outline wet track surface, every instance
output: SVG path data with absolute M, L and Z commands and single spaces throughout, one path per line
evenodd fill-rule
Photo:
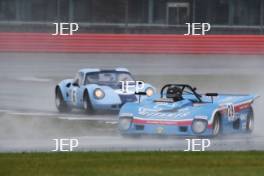
M 57 112 L 54 103 L 54 88 L 57 82 L 63 79 L 69 78 L 73 78 L 78 69 L 88 67 L 110 68 L 117 67 L 127 67 L 138 79 L 150 82 L 157 87 L 161 87 L 164 83 L 189 83 L 197 87 L 199 92 L 248 93 L 257 93 L 262 97 L 257 100 L 254 105 L 256 122 L 255 131 L 250 135 L 234 135 L 224 136 L 220 138 L 211 139 L 211 146 L 209 150 L 264 150 L 264 131 L 262 127 L 264 120 L 262 116 L 264 102 L 262 101 L 264 86 L 264 60 L 259 56 L 232 56 L 226 55 L 222 56 L 212 55 L 183 55 L 179 56 L 171 55 L 132 55 L 82 54 L 26 54 L 20 53 L 16 54 L 4 53 L 0 53 L 0 151 L 49 151 L 53 149 L 55 145 L 52 139 L 57 138 L 75 138 L 79 139 L 80 146 L 78 150 L 164 150 L 185 150 L 187 146 L 186 138 L 167 137 L 145 137 L 137 139 L 128 139 L 120 136 L 117 129 L 117 115 L 113 114 L 98 114 L 89 116 L 81 112 L 76 111 L 69 114 L 61 114 Z

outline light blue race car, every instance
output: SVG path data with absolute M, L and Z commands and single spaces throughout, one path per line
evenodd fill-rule
M 160 96 L 157 94 L 140 102 L 127 103 L 120 109 L 119 118 L 119 128 L 122 135 L 127 136 L 136 136 L 144 134 L 158 134 L 184 136 L 210 136 L 212 137 L 227 133 L 244 132 L 252 132 L 254 125 L 254 115 L 252 105 L 253 101 L 258 97 L 255 95 L 236 95 L 226 94 L 208 93 L 204 95 L 198 94 L 195 88 L 185 84 L 167 84 L 161 90 Z M 145 96 L 144 92 L 140 93 L 140 95 Z
M 118 68 L 110 70 L 96 69 L 90 69 L 88 68 L 79 70 L 79 71 L 74 79 L 66 79 L 62 81 L 56 86 L 55 91 L 55 102 L 57 109 L 61 112 L 68 112 L 72 110 L 72 108 L 84 109 L 88 113 L 92 113 L 95 111 L 103 110 L 106 111 L 112 111 L 119 110 L 124 103 L 129 102 L 133 102 L 137 101 L 137 96 L 134 94 L 136 90 L 136 83 L 134 79 L 130 73 L 126 68 Z M 146 91 L 149 97 L 155 94 L 155 88 L 149 84 L 145 83 L 140 87 L 142 91 Z M 123 85 L 128 85 L 128 89 L 124 89 Z M 129 82 L 129 84 L 121 84 L 125 82 Z

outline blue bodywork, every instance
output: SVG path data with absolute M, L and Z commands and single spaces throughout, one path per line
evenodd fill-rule
M 135 88 L 130 88 L 130 92 L 134 92 L 132 93 L 123 93 L 121 90 L 121 85 L 117 82 L 104 82 L 92 83 L 86 82 L 86 78 L 88 74 L 107 73 L 117 73 L 115 74 L 124 73 L 129 75 L 133 78 L 129 71 L 125 68 L 117 68 L 112 70 L 92 69 L 81 69 L 77 74 L 75 79 L 66 79 L 62 81 L 57 85 L 56 89 L 60 89 L 64 100 L 70 108 L 74 108 L 83 109 L 84 93 L 86 91 L 88 92 L 90 100 L 93 110 L 120 110 L 121 106 L 128 102 L 133 102 L 137 101 L 137 97 L 134 93 L 135 92 Z M 104 92 L 104 97 L 101 99 L 97 99 L 94 94 L 94 91 L 98 88 Z M 146 82 L 142 91 L 144 91 L 148 88 L 152 88 L 155 92 L 155 88 L 151 85 Z
M 164 98 L 165 94 L 161 92 L 162 95 L 157 94 L 153 97 L 147 98 L 140 102 L 127 103 L 120 109 L 119 118 L 119 128 L 121 133 L 125 135 L 148 134 L 162 134 L 167 135 L 190 136 L 213 136 L 213 131 L 212 131 L 214 119 L 217 113 L 221 118 L 220 124 L 221 126 L 221 133 L 228 133 L 243 132 L 247 131 L 247 117 L 253 112 L 252 105 L 253 101 L 258 97 L 255 95 L 242 95 L 220 94 L 213 96 L 209 96 L 197 94 L 197 98 L 193 93 L 187 92 L 183 92 L 181 100 L 175 102 L 170 99 Z M 203 132 L 198 134 L 193 131 L 192 125 L 194 120 L 198 119 L 205 120 L 207 123 L 206 128 Z M 130 123 L 129 128 L 123 129 L 121 122 L 123 118 L 130 119 Z

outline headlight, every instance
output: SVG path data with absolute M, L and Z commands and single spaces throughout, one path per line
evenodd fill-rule
M 130 128 L 132 120 L 132 118 L 121 118 L 119 121 L 119 128 L 122 130 L 128 130 Z
M 106 93 L 102 92 L 104 91 L 99 88 L 97 88 L 94 90 L 94 94 L 95 98 L 100 99 L 104 98 L 105 94 Z
M 153 88 L 150 87 L 146 89 L 146 95 L 150 97 L 151 96 L 155 93 L 154 92 Z
M 193 121 L 192 126 L 192 130 L 193 132 L 198 134 L 202 133 L 206 130 L 207 126 L 207 120 L 201 119 L 196 119 L 194 120 Z

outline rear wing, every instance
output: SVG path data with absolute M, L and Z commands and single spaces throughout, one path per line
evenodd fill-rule
M 226 96 L 231 96 L 244 97 L 248 97 L 254 100 L 258 99 L 259 97 L 260 99 L 260 95 L 254 94 L 219 94 L 217 95 Z
M 252 104 L 256 99 L 260 98 L 260 96 L 255 94 L 219 94 L 219 96 L 227 96 L 225 97 L 227 98 L 222 101 L 220 101 L 220 105 L 221 104 L 225 103 L 223 104 L 230 103 L 235 104 L 248 103 Z M 228 98 L 228 97 L 230 97 L 229 101 Z

